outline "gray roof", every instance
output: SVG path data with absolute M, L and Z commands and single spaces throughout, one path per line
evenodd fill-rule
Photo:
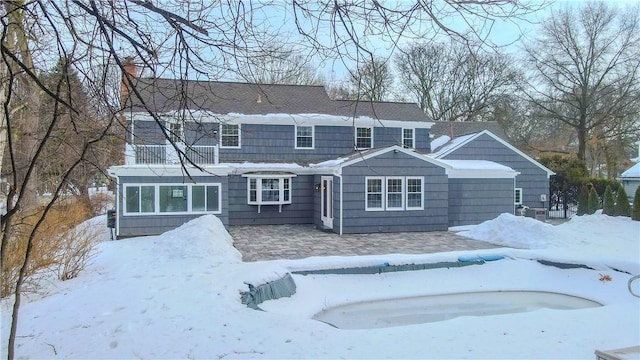
M 243 114 L 322 114 L 338 116 L 367 116 L 379 119 L 409 121 L 430 121 L 426 115 L 415 103 L 382 102 L 331 100 L 322 86 L 302 85 L 251 84 L 246 83 L 144 78 L 137 78 L 136 87 L 149 110 L 156 112 L 165 112 L 185 109 L 209 111 L 218 114 L 238 113 Z M 143 102 L 132 94 L 127 105 L 134 111 L 144 111 Z
M 500 138 L 507 140 L 507 137 L 502 127 L 496 121 L 478 122 L 474 121 L 460 122 L 454 122 L 434 121 L 434 123 L 430 130 L 430 134 L 435 138 L 445 135 L 451 137 L 452 139 L 466 135 L 480 132 L 484 130 L 488 130 Z

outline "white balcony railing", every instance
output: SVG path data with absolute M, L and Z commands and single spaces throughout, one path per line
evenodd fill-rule
M 162 145 L 135 145 L 127 144 L 125 152 L 126 164 L 180 164 L 180 159 L 175 150 L 172 146 Z M 201 165 L 214 164 L 218 163 L 218 146 L 192 146 L 182 150 L 193 163 Z

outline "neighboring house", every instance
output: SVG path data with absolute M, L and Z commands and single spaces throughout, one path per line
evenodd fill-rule
M 504 212 L 513 213 L 517 202 L 527 198 L 528 189 L 538 197 L 548 193 L 548 177 L 528 177 L 529 168 L 542 169 L 541 165 L 502 141 L 494 140 L 505 147 L 494 159 L 490 156 L 464 158 L 457 155 L 487 140 L 499 139 L 487 131 L 455 151 L 427 156 L 431 151 L 429 129 L 434 125 L 415 104 L 387 102 L 358 102 L 331 100 L 321 86 L 277 85 L 259 85 L 242 83 L 186 81 L 139 78 L 136 86 L 146 105 L 157 117 L 150 116 L 136 97 L 130 97 L 124 114 L 128 127 L 124 164 L 108 169 L 117 182 L 116 211 L 116 235 L 120 237 L 159 234 L 203 214 L 216 214 L 226 226 L 254 224 L 313 224 L 340 234 L 351 233 L 446 230 L 451 225 L 475 224 L 495 217 Z M 527 190 L 516 199 L 517 186 Z M 185 154 L 194 164 L 185 162 Z
M 625 171 L 620 175 L 618 179 L 622 184 L 629 199 L 629 202 L 632 203 L 635 195 L 636 190 L 640 185 L 640 141 L 638 141 L 638 157 L 630 160 L 639 162 L 633 166 Z

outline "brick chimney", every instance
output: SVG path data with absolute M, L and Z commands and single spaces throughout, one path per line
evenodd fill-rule
M 121 99 L 123 106 L 127 101 L 131 90 L 129 84 L 127 77 L 128 75 L 132 81 L 137 77 L 137 67 L 134 62 L 133 57 L 128 56 L 124 59 L 123 63 L 124 73 L 122 74 L 121 87 Z

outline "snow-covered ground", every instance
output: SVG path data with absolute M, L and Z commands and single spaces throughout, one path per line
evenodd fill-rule
M 594 351 L 640 345 L 640 298 L 632 297 L 627 288 L 628 278 L 640 273 L 640 223 L 627 218 L 596 215 L 577 217 L 565 224 L 553 226 L 527 218 L 504 215 L 480 225 L 465 229 L 462 235 L 508 247 L 489 250 L 431 254 L 346 257 L 318 257 L 306 259 L 243 263 L 228 234 L 215 216 L 204 216 L 160 236 L 101 242 L 93 263 L 76 279 L 48 284 L 45 293 L 24 301 L 21 309 L 16 352 L 16 358 L 75 358 L 79 359 L 154 358 L 487 358 L 595 358 Z M 605 306 L 574 310 L 540 309 L 536 311 L 487 316 L 466 316 L 438 322 L 372 329 L 342 330 L 312 319 L 315 314 L 329 307 L 357 301 L 492 290 L 547 291 L 573 295 L 596 301 Z M 240 303 L 240 292 L 248 290 L 247 284 L 259 285 L 277 279 L 294 270 L 345 267 L 381 264 L 433 263 L 478 255 L 501 255 L 506 259 L 461 268 L 437 269 L 376 275 L 293 275 L 298 288 L 294 296 L 266 302 L 260 305 L 265 311 L 252 310 Z M 2 356 L 6 356 L 6 344 L 10 320 L 10 300 L 2 300 Z M 586 265 L 594 269 L 562 269 L 537 263 L 537 259 Z M 104 226 L 105 218 L 96 218 L 94 226 Z

